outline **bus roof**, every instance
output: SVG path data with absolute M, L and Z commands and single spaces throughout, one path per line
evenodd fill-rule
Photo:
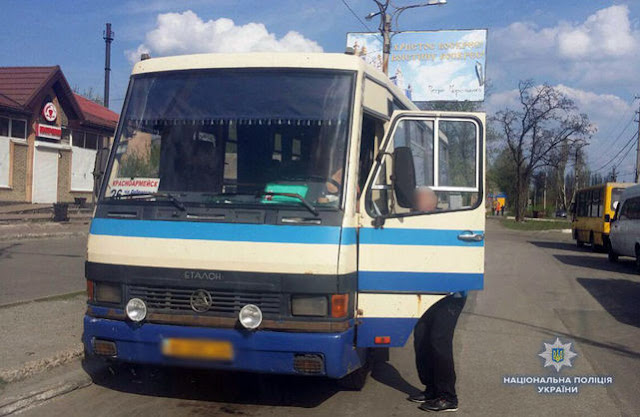
M 640 194 L 640 185 L 638 184 L 633 185 L 632 183 L 633 186 L 626 188 L 622 195 L 622 199 L 626 199 L 639 196 Z
M 219 53 L 184 55 L 157 58 L 153 58 L 137 62 L 133 68 L 132 75 L 147 73 L 201 69 L 244 68 L 300 68 L 345 70 L 363 72 L 366 76 L 387 86 L 390 91 L 405 105 L 410 109 L 416 109 L 415 104 L 383 73 L 357 56 L 340 53 L 275 53 L 255 52 L 253 53 Z
M 618 188 L 626 188 L 635 185 L 635 183 L 626 183 L 610 182 L 606 182 L 608 183 L 604 183 L 596 185 L 585 187 L 582 188 L 578 190 L 578 192 L 583 191 L 597 189 L 604 188 L 602 187 L 608 186 Z

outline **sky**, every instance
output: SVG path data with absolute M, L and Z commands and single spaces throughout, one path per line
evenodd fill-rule
M 347 32 L 360 32 L 377 28 L 377 21 L 359 21 L 340 0 L 235 0 L 111 0 L 107 1 L 47 0 L 0 0 L 2 11 L 0 30 L 0 66 L 41 65 L 60 65 L 70 85 L 82 92 L 91 90 L 102 94 L 104 72 L 104 23 L 111 22 L 116 36 L 112 46 L 111 109 L 120 113 L 132 65 L 143 51 L 158 56 L 203 52 L 260 51 L 309 51 L 344 52 Z M 639 102 L 633 98 L 640 93 L 636 75 L 640 66 L 640 1 L 576 0 L 449 0 L 446 5 L 415 9 L 405 12 L 399 20 L 399 30 L 488 29 L 486 77 L 491 84 L 484 105 L 489 113 L 517 104 L 517 84 L 519 80 L 533 79 L 538 83 L 548 83 L 561 89 L 588 115 L 598 129 L 588 148 L 589 163 L 592 169 L 604 174 L 615 164 L 625 180 L 632 180 L 635 161 L 635 146 L 624 147 L 631 139 L 638 126 L 632 121 Z M 344 0 L 360 18 L 377 9 L 371 0 Z M 410 0 L 395 0 L 395 4 L 403 5 L 415 3 Z M 621 150 L 620 156 L 607 164 Z

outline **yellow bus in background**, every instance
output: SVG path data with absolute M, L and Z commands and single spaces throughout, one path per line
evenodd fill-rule
M 578 247 L 583 247 L 585 243 L 590 244 L 594 250 L 603 250 L 608 249 L 609 243 L 610 221 L 614 216 L 616 206 L 624 189 L 635 184 L 631 183 L 614 183 L 610 182 L 582 189 L 577 192 L 572 212 L 572 233 Z

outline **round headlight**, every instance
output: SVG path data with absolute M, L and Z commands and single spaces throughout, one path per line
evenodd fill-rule
M 128 301 L 126 307 L 126 311 L 127 317 L 131 320 L 135 322 L 139 322 L 143 320 L 146 316 L 147 312 L 147 308 L 145 302 L 138 298 L 133 298 Z
M 259 307 L 252 304 L 248 304 L 243 307 L 240 311 L 239 316 L 239 320 L 244 328 L 252 330 L 257 328 L 261 324 L 262 320 L 262 313 Z

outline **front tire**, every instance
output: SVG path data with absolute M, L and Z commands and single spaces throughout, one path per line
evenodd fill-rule
M 362 367 L 345 376 L 337 381 L 339 386 L 345 390 L 354 391 L 359 391 L 363 389 L 366 383 L 367 378 L 370 371 L 370 365 L 367 363 Z
M 617 262 L 619 258 L 619 255 L 614 252 L 612 248 L 609 248 L 608 255 L 608 260 L 613 263 Z
M 366 383 L 367 378 L 372 369 L 375 358 L 373 353 L 371 349 L 369 349 L 366 355 L 366 361 L 364 365 L 360 368 L 356 370 L 345 376 L 337 381 L 338 385 L 343 389 L 353 391 L 359 391 L 363 389 Z

